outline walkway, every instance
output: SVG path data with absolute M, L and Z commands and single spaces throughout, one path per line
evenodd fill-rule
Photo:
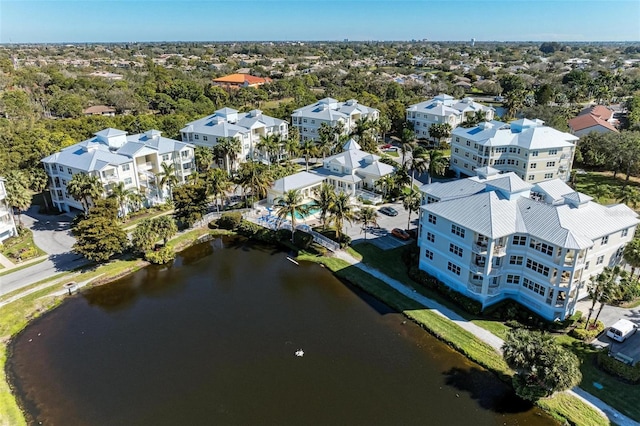
M 466 320 L 456 313 L 436 302 L 418 293 L 413 289 L 396 280 L 391 278 L 382 272 L 359 261 L 344 251 L 340 250 L 335 253 L 335 256 L 353 265 L 375 277 L 383 281 L 405 296 L 421 304 L 433 312 L 445 318 L 449 319 L 465 330 L 471 333 L 481 340 L 493 347 L 500 354 L 502 353 L 501 349 L 503 344 L 503 340 L 486 330 Z M 569 394 L 583 401 L 598 411 L 604 416 L 608 418 L 611 422 L 621 426 L 640 426 L 640 423 L 631 419 L 594 396 L 576 386 L 573 390 L 565 391 Z

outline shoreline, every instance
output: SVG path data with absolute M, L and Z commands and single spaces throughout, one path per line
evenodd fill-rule
M 337 277 L 354 285 L 373 296 L 413 321 L 426 331 L 472 361 L 495 374 L 503 381 L 509 381 L 511 375 L 509 369 L 501 358 L 497 359 L 495 349 L 463 329 L 453 336 L 447 335 L 451 326 L 460 328 L 445 316 L 441 317 L 421 305 L 407 304 L 409 299 L 399 293 L 383 281 L 358 268 L 361 281 L 342 270 L 352 265 L 336 256 L 316 256 L 300 252 L 296 258 L 324 265 Z M 12 302 L 26 306 L 14 306 L 14 310 L 23 318 L 13 325 L 9 336 L 0 336 L 0 366 L 5 379 L 0 381 L 0 412 L 8 418 L 0 418 L 0 426 L 27 425 L 27 416 L 14 392 L 7 370 L 11 344 L 15 337 L 34 320 L 52 311 L 64 301 L 67 295 L 53 296 L 56 289 L 52 286 L 32 293 L 23 298 Z M 140 259 L 124 260 L 119 259 L 80 274 L 95 275 L 91 287 L 110 283 L 148 266 L 149 262 Z M 192 229 L 176 237 L 176 254 L 201 241 L 203 235 L 223 236 L 236 234 L 231 232 L 220 232 L 207 229 Z M 553 411 L 552 407 L 535 404 L 557 421 L 568 421 L 572 424 L 581 424 L 574 421 L 570 412 Z M 579 403 L 577 407 L 572 406 L 571 411 L 592 411 L 591 407 Z M 594 411 L 595 415 L 603 421 L 586 423 L 596 425 L 604 425 L 609 424 L 606 418 L 602 417 Z M 109 273 L 99 271 L 102 269 L 112 269 Z M 485 362 L 487 356 L 493 362 Z M 370 285 L 376 282 L 382 283 L 375 286 Z

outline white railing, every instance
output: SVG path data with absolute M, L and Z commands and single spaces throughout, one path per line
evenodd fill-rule
M 373 202 L 380 202 L 383 200 L 381 194 L 378 194 L 374 192 L 362 189 L 359 189 L 355 191 L 355 193 L 356 197 L 360 197 L 365 200 Z
M 470 267 L 470 270 L 475 273 L 484 273 L 484 269 L 485 269 L 484 265 L 482 266 L 472 263 Z
M 469 290 L 474 293 L 479 294 L 483 293 L 482 292 L 482 285 L 477 285 L 472 283 L 468 283 L 467 286 L 468 290 Z

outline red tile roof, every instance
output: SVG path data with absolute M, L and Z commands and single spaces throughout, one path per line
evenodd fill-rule
M 600 118 L 606 121 L 610 120 L 613 116 L 613 111 L 605 106 L 601 105 L 596 105 L 594 106 L 588 107 L 581 111 L 578 115 L 586 115 L 590 114 Z
M 573 132 L 579 131 L 593 127 L 598 126 L 598 125 L 604 127 L 609 130 L 615 132 L 619 132 L 612 124 L 596 115 L 590 114 L 581 114 L 576 117 L 568 121 L 568 123 Z
M 267 83 L 271 81 L 269 78 L 263 78 L 254 76 L 247 74 L 242 74 L 237 73 L 233 74 L 214 79 L 213 81 L 216 83 L 235 85 L 242 85 L 246 83 L 248 85 L 258 85 Z

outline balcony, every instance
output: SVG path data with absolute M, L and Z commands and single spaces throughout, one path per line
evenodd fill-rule
M 476 253 L 483 254 L 487 252 L 487 244 L 485 243 L 476 243 L 472 245 L 472 251 Z
M 478 274 L 484 274 L 485 268 L 484 264 L 480 264 L 472 263 L 469 268 L 471 272 Z
M 492 266 L 489 271 L 487 275 L 490 276 L 496 276 L 501 274 L 502 267 L 500 266 Z
M 138 163 L 137 166 L 138 170 L 143 171 L 149 171 L 153 169 L 153 163 L 151 162 L 146 162 L 144 163 Z
M 119 177 L 115 174 L 107 174 L 103 176 L 103 180 L 104 178 L 108 183 L 115 182 L 119 181 Z
M 474 284 L 470 282 L 467 285 L 467 289 L 472 292 L 478 294 L 482 294 L 482 285 L 480 284 Z
M 495 245 L 493 249 L 493 254 L 497 256 L 502 256 L 506 255 L 506 246 L 502 245 Z
M 491 285 L 488 287 L 488 291 L 487 294 L 490 295 L 495 295 L 499 293 L 501 289 L 500 285 Z

